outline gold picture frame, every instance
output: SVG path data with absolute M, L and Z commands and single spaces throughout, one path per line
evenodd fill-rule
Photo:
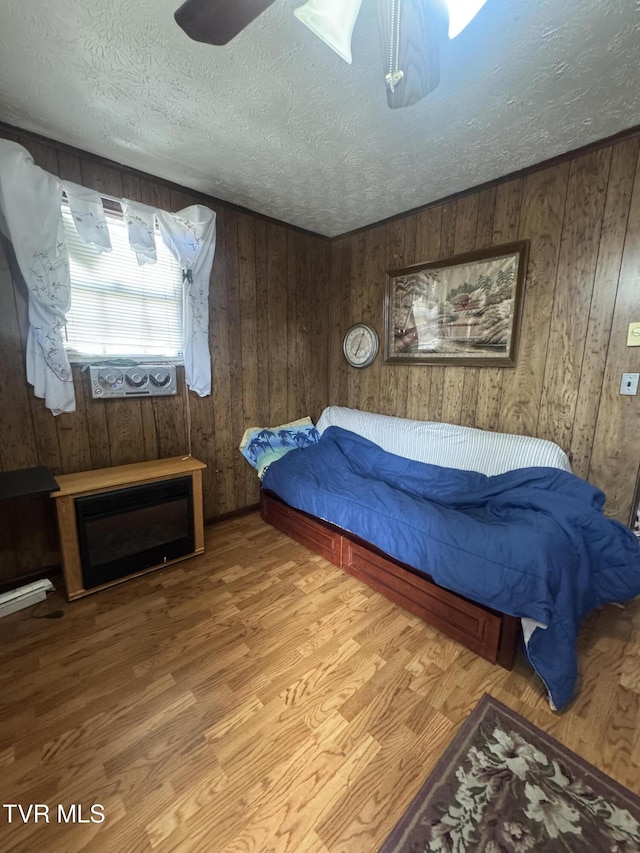
M 419 264 L 388 272 L 384 305 L 384 364 L 448 364 L 505 367 L 515 367 L 521 309 L 528 259 L 529 241 L 519 241 L 459 255 L 445 260 Z

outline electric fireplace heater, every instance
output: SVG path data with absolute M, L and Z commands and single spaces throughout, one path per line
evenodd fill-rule
M 84 590 L 88 590 L 141 571 L 193 553 L 195 549 L 193 485 L 192 476 L 184 476 L 75 498 L 78 543 Z

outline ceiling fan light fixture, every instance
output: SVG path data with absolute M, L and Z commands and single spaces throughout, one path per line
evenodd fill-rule
M 309 0 L 304 5 L 294 10 L 294 15 L 317 36 L 338 54 L 347 63 L 352 64 L 351 40 L 356 20 L 362 4 L 362 0 Z
M 449 12 L 449 39 L 454 39 L 471 21 L 475 17 L 486 2 L 486 0 L 447 0 L 447 4 Z

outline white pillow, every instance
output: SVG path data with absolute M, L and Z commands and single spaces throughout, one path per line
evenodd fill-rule
M 571 471 L 569 460 L 560 447 L 551 441 L 528 436 L 500 433 L 468 427 L 443 423 L 420 421 L 364 412 L 343 407 L 331 406 L 324 410 L 317 424 L 317 430 L 321 434 L 330 426 L 338 426 L 365 437 L 389 452 L 414 460 L 451 468 L 473 471 L 491 476 L 526 467 L 551 467 Z

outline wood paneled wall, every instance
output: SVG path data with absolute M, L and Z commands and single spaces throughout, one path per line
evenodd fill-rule
M 575 472 L 602 487 L 608 496 L 607 511 L 624 522 L 628 521 L 640 458 L 640 398 L 618 395 L 622 371 L 640 371 L 640 348 L 626 348 L 627 322 L 640 320 L 640 137 L 617 142 L 330 242 L 212 199 L 203 199 L 160 180 L 16 131 L 0 134 L 26 145 L 42 168 L 110 195 L 124 196 L 173 210 L 204 201 L 217 212 L 217 251 L 211 281 L 211 341 L 214 394 L 202 399 L 190 393 L 193 454 L 208 464 L 204 482 L 206 519 L 256 503 L 259 489 L 253 472 L 236 449 L 246 426 L 279 423 L 308 413 L 315 417 L 330 403 L 397 415 L 541 436 L 558 442 L 572 457 Z M 383 365 L 381 355 L 370 369 L 349 369 L 342 355 L 342 337 L 353 321 L 371 322 L 381 335 L 386 270 L 518 239 L 531 240 L 517 365 L 514 369 Z M 26 298 L 0 251 L 0 467 L 4 470 L 41 464 L 65 473 L 181 454 L 188 449 L 184 397 L 101 402 L 91 400 L 85 375 L 74 368 L 78 412 L 54 418 L 26 384 L 24 362 L 27 321 Z M 0 581 L 26 575 L 57 558 L 51 501 L 29 501 L 0 511 Z
M 619 396 L 622 372 L 640 372 L 640 349 L 625 346 L 629 321 L 640 321 L 640 184 L 639 141 L 636 137 L 573 156 L 556 165 L 534 171 L 332 242 L 331 299 L 330 403 L 372 411 L 537 436 L 553 440 L 571 454 L 574 470 L 607 492 L 607 513 L 627 523 L 640 461 L 640 397 Z M 349 369 L 341 353 L 342 336 L 352 322 L 370 322 L 383 337 L 383 301 L 386 271 L 518 239 L 531 240 L 517 367 L 491 368 L 383 365 L 381 354 L 370 369 Z
M 328 398 L 328 282 L 331 246 L 327 240 L 209 199 L 198 198 L 167 183 L 21 133 L 0 131 L 0 135 L 23 144 L 42 168 L 108 195 L 126 197 L 174 211 L 195 203 L 205 203 L 217 212 L 217 248 L 211 280 L 210 311 L 213 394 L 205 399 L 189 393 L 192 422 L 192 453 L 209 466 L 204 473 L 205 518 L 210 519 L 258 502 L 258 482 L 254 472 L 236 449 L 247 426 L 276 424 L 308 414 L 317 418 Z M 0 470 L 46 464 L 54 473 L 68 473 L 183 454 L 187 449 L 184 389 L 176 398 L 134 399 L 123 401 L 93 401 L 90 396 L 86 375 L 74 368 L 77 412 L 53 417 L 26 382 L 24 357 L 27 325 L 27 303 L 19 282 L 12 278 L 4 253 L 0 250 Z M 5 505 L 0 513 L 0 581 L 23 576 L 56 560 L 56 537 L 50 500 Z

